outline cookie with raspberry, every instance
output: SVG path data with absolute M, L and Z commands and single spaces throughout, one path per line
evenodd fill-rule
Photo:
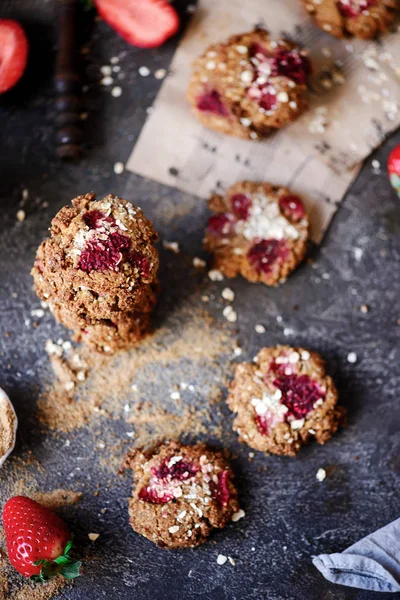
M 354 36 L 361 39 L 371 39 L 375 38 L 379 35 L 387 32 L 390 25 L 394 20 L 396 15 L 396 11 L 400 8 L 399 0 L 301 0 L 307 11 L 313 18 L 315 22 L 321 29 L 334 36 L 340 38 L 347 36 Z
M 254 449 L 267 453 L 295 456 L 303 444 L 314 438 L 321 444 L 326 443 L 344 421 L 345 410 L 337 405 L 338 396 L 336 388 L 330 376 L 326 375 L 324 362 L 320 355 L 302 348 L 292 348 L 287 345 L 261 349 L 253 363 L 243 363 L 236 366 L 234 379 L 231 384 L 227 404 L 237 414 L 232 427 L 239 433 L 239 440 L 246 443 Z
M 293 121 L 307 109 L 307 79 L 311 72 L 311 65 L 305 51 L 291 43 L 283 40 L 273 41 L 265 30 L 258 29 L 252 32 L 232 36 L 227 41 L 209 46 L 202 56 L 195 61 L 188 89 L 187 96 L 195 116 L 207 127 L 228 134 L 249 139 L 262 138 Z
M 135 486 L 129 504 L 129 512 L 131 527 L 138 533 L 159 545 L 168 548 L 195 547 L 206 541 L 213 528 L 223 528 L 239 508 L 236 489 L 231 468 L 221 452 L 215 451 L 203 444 L 183 445 L 177 442 L 169 442 L 149 451 L 136 450 L 126 456 L 124 467 L 133 469 Z
M 93 331 L 96 341 L 91 345 L 100 351 L 102 346 L 123 348 L 125 341 L 128 346 L 137 335 L 119 335 L 117 330 L 143 331 L 156 300 L 157 285 L 158 253 L 154 246 L 157 236 L 151 224 L 140 209 L 123 199 L 110 195 L 101 200 L 96 200 L 95 194 L 87 194 L 74 199 L 71 206 L 63 207 L 52 221 L 50 237 L 43 241 L 38 250 L 32 273 L 38 297 L 47 302 L 54 315 L 66 326 L 76 331 L 77 336 L 88 341 L 93 337 L 81 335 L 84 330 Z M 106 338 L 113 337 L 116 343 L 111 345 L 105 338 L 102 344 L 98 332 L 104 332 Z M 138 328 L 138 318 L 142 321 Z
M 209 218 L 204 242 L 206 249 L 214 255 L 214 268 L 220 270 L 227 278 L 233 278 L 240 274 L 251 282 L 261 282 L 267 285 L 274 285 L 285 280 L 289 273 L 293 271 L 302 260 L 306 254 L 309 228 L 309 220 L 301 199 L 286 188 L 265 183 L 243 181 L 232 186 L 224 197 L 217 195 L 211 198 L 208 206 L 215 214 Z

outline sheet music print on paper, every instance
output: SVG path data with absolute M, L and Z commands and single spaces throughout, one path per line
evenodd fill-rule
M 164 82 L 148 119 L 127 164 L 128 169 L 138 174 L 206 199 L 213 191 L 221 191 L 240 179 L 265 180 L 290 187 L 303 197 L 310 213 L 313 239 L 319 243 L 346 191 L 359 169 L 359 164 L 382 140 L 384 136 L 400 125 L 400 111 L 396 101 L 400 90 L 400 80 L 394 57 L 400 55 L 400 33 L 387 35 L 379 45 L 369 42 L 337 40 L 316 28 L 297 0 L 217 0 L 199 0 L 197 11 L 172 61 L 170 74 Z M 312 79 L 310 110 L 296 122 L 261 142 L 242 140 L 207 130 L 194 119 L 186 100 L 186 90 L 193 61 L 210 43 L 223 40 L 232 34 L 251 30 L 256 24 L 264 24 L 274 37 L 285 35 L 309 49 L 315 73 Z M 334 61 L 340 61 L 345 80 L 328 90 L 321 83 L 321 72 L 331 69 Z

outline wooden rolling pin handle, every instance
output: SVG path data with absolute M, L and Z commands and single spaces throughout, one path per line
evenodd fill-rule
M 55 78 L 56 106 L 56 152 L 59 158 L 77 160 L 81 154 L 82 133 L 81 118 L 81 81 L 76 66 L 76 36 L 77 0 L 57 0 L 59 35 L 59 44 L 57 57 Z

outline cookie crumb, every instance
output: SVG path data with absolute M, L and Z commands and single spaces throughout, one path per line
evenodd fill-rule
M 193 259 L 193 263 L 194 267 L 199 268 L 203 268 L 206 266 L 206 262 L 198 257 L 194 257 Z
M 99 538 L 100 534 L 98 533 L 90 533 L 89 532 L 88 537 L 91 541 L 95 541 Z
M 143 77 L 146 77 L 150 75 L 150 70 L 145 66 L 140 66 L 138 70 L 139 74 Z
M 124 169 L 125 168 L 123 163 L 121 162 L 116 162 L 113 167 L 114 173 L 119 175 L 123 173 Z
M 214 269 L 213 269 L 208 272 L 208 276 L 210 279 L 211 280 L 215 282 L 218 281 L 222 281 L 224 278 L 223 274 L 218 270 Z
M 266 329 L 265 328 L 262 324 L 256 324 L 254 329 L 255 329 L 256 332 L 260 334 L 265 333 Z
M 232 322 L 232 323 L 237 321 L 237 313 L 233 309 L 231 306 L 226 306 L 223 311 L 223 316 L 225 317 L 227 321 Z
M 325 480 L 327 474 L 324 468 L 319 468 L 316 474 L 316 477 L 319 482 L 321 482 Z
M 219 554 L 217 557 L 217 564 L 221 566 L 225 564 L 226 563 L 228 559 L 225 555 Z
M 26 216 L 26 214 L 24 210 L 18 210 L 18 212 L 16 214 L 17 219 L 19 222 L 23 222 L 25 220 Z

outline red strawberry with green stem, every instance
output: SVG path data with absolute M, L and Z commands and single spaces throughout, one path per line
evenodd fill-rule
M 173 6 L 166 0 L 94 0 L 98 12 L 129 44 L 144 48 L 153 48 L 162 45 L 167 39 L 175 34 L 179 27 L 179 17 Z
M 47 508 L 25 496 L 15 496 L 8 500 L 3 509 L 3 521 L 6 538 L 7 551 L 11 563 L 19 573 L 36 581 L 44 582 L 60 574 L 69 579 L 77 578 L 80 573 L 81 562 L 71 558 L 70 554 L 72 546 L 71 535 L 65 523 L 56 515 Z

